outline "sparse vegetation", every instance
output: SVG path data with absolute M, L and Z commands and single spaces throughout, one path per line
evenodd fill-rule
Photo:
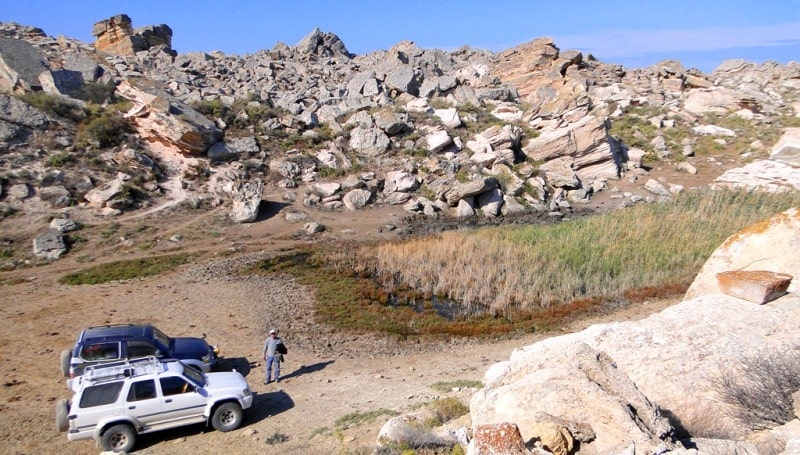
M 445 423 L 469 413 L 469 407 L 459 399 L 454 397 L 446 397 L 444 398 L 436 399 L 427 406 L 433 411 L 433 417 L 429 419 L 425 422 L 425 426 L 430 429 L 440 426 Z
M 84 147 L 92 146 L 100 148 L 106 148 L 120 145 L 124 140 L 126 134 L 133 132 L 129 124 L 123 119 L 121 111 L 116 109 L 103 109 L 91 116 L 78 127 L 78 132 L 77 145 Z
M 97 284 L 117 280 L 123 280 L 155 275 L 172 269 L 188 262 L 192 256 L 185 253 L 179 254 L 105 263 L 62 276 L 58 281 L 62 284 L 78 285 L 83 284 Z
M 219 119 L 231 127 L 237 129 L 244 129 L 250 126 L 258 126 L 266 120 L 270 118 L 279 117 L 284 111 L 274 108 L 258 100 L 258 97 L 254 94 L 250 94 L 246 96 L 238 99 L 231 105 L 227 105 L 220 99 L 198 101 L 191 104 L 192 108 L 212 120 Z
M 773 348 L 742 357 L 721 368 L 719 375 L 713 383 L 719 399 L 723 403 L 730 406 L 736 418 L 748 429 L 753 431 L 768 429 L 784 424 L 795 418 L 792 394 L 800 390 L 800 345 L 793 345 L 778 349 Z
M 76 161 L 75 155 L 71 153 L 67 152 L 63 152 L 50 155 L 46 158 L 45 163 L 48 167 L 60 168 L 65 166 Z
M 19 95 L 19 99 L 41 110 L 50 115 L 59 117 L 71 120 L 75 122 L 80 122 L 85 116 L 84 110 L 74 102 L 65 97 L 42 92 L 31 92 L 23 95 Z
M 398 412 L 383 408 L 382 408 L 371 411 L 363 412 L 356 412 L 348 414 L 339 418 L 335 422 L 335 428 L 340 431 L 355 427 L 363 424 L 371 422 L 382 416 L 392 417 L 398 415 Z
M 444 393 L 449 392 L 456 388 L 480 388 L 484 385 L 480 381 L 464 380 L 455 380 L 453 381 L 449 381 L 437 382 L 431 385 L 432 389 L 438 392 Z
M 613 120 L 609 130 L 609 134 L 621 140 L 624 144 L 630 148 L 638 148 L 647 152 L 653 152 L 650 142 L 656 135 L 657 128 L 647 119 L 659 113 L 651 107 L 634 107 L 629 110 L 622 116 Z

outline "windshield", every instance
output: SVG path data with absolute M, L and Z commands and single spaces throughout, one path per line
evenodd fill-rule
M 154 327 L 152 327 L 153 331 L 153 335 L 156 340 L 163 346 L 169 348 L 171 347 L 170 340 L 170 338 L 158 329 Z
M 184 364 L 183 375 L 187 378 L 200 387 L 204 387 L 206 384 L 206 379 L 204 375 L 194 367 Z

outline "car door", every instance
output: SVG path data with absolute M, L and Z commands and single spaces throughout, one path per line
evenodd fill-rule
M 176 426 L 182 424 L 186 424 L 205 421 L 204 411 L 206 404 L 206 398 L 196 391 L 196 385 L 180 375 L 159 376 L 159 385 L 161 392 L 161 397 L 162 417 L 165 422 L 170 422 Z
M 135 381 L 131 381 L 124 405 L 125 413 L 135 418 L 141 426 L 141 432 L 146 432 L 151 429 L 151 425 L 159 423 L 162 418 L 162 400 L 159 398 L 155 380 L 151 378 Z

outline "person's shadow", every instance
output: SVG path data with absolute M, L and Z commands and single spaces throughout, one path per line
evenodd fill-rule
M 284 380 L 306 374 L 312 373 L 323 370 L 326 367 L 334 362 L 334 360 L 330 360 L 326 361 L 320 362 L 310 365 L 302 365 L 290 373 L 281 375 L 281 380 Z

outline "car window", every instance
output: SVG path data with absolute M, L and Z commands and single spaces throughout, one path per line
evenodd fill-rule
M 81 358 L 88 361 L 107 360 L 111 360 L 118 359 L 120 356 L 119 342 L 106 342 L 104 343 L 97 343 L 84 345 L 80 353 Z
M 156 347 L 150 343 L 145 341 L 127 341 L 127 354 L 129 358 L 143 357 L 155 355 L 156 353 Z
M 150 379 L 150 380 L 137 381 L 132 384 L 127 397 L 127 401 L 130 402 L 148 399 L 156 398 L 156 389 L 154 380 Z
M 194 368 L 185 364 L 183 374 L 192 382 L 193 382 L 202 388 L 206 385 L 206 380 L 205 376 Z
M 153 335 L 157 342 L 161 343 L 161 344 L 167 348 L 170 348 L 170 338 L 158 329 L 154 327 L 152 327 L 153 333 Z
M 160 378 L 161 389 L 164 396 L 174 395 L 184 393 L 192 392 L 195 390 L 195 386 L 183 378 L 175 376 L 167 377 Z
M 85 388 L 81 397 L 79 405 L 80 408 L 86 408 L 104 405 L 116 402 L 124 382 L 120 381 L 97 385 Z

